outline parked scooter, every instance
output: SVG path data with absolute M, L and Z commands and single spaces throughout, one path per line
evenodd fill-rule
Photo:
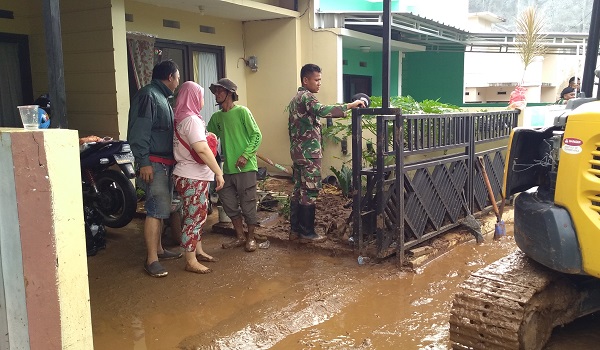
M 119 228 L 128 224 L 135 214 L 137 206 L 137 197 L 135 189 L 130 180 L 135 177 L 135 172 L 133 167 L 134 157 L 130 149 L 130 145 L 125 141 L 112 140 L 111 138 L 105 138 L 100 142 L 86 143 L 80 153 L 81 171 L 84 206 L 93 207 L 103 216 L 102 224 L 112 228 Z M 117 164 L 120 170 L 110 169 Z

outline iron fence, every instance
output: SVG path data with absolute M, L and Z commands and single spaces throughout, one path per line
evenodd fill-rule
M 513 127 L 517 127 L 518 111 L 510 111 L 442 114 L 438 115 L 402 115 L 400 109 L 393 108 L 355 109 L 352 116 L 352 165 L 354 190 L 353 213 L 353 233 L 361 253 L 373 255 L 378 258 L 384 258 L 396 253 L 402 261 L 406 250 L 418 245 L 461 224 L 468 215 L 481 211 L 491 205 L 483 177 L 479 168 L 475 166 L 478 158 L 482 156 L 495 197 L 500 198 L 503 175 L 505 146 L 495 147 L 486 147 L 486 143 L 504 140 L 508 138 Z M 371 150 L 374 155 L 374 166 L 363 167 L 363 138 L 362 121 L 365 116 L 376 116 L 376 148 Z

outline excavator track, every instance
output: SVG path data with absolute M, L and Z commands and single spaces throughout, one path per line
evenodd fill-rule
M 549 338 L 552 330 L 555 326 L 570 322 L 579 316 L 578 312 L 582 297 L 576 286 L 564 275 L 553 271 L 527 258 L 522 252 L 518 251 L 503 258 L 473 273 L 466 281 L 461 284 L 453 302 L 450 317 L 450 341 L 454 349 L 541 349 Z

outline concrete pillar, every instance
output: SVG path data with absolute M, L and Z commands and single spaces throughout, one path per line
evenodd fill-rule
M 539 103 L 541 98 L 541 90 L 542 80 L 543 66 L 544 56 L 536 56 L 526 69 L 524 76 L 523 86 L 527 87 L 526 99 L 528 103 Z
M 82 202 L 77 131 L 52 129 L 40 131 L 0 128 L 0 279 L 0 349 L 93 349 Z

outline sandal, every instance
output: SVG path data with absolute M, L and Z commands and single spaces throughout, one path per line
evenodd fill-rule
M 186 263 L 185 270 L 189 272 L 197 273 L 198 274 L 207 274 L 212 272 L 212 269 L 208 268 L 205 269 L 194 267 Z
M 199 254 L 197 254 L 196 257 L 198 261 L 207 262 L 218 262 L 219 260 L 218 258 L 214 257 L 210 257 Z
M 163 253 L 161 253 L 157 254 L 159 260 L 165 260 L 178 259 L 182 257 L 182 253 L 180 252 L 172 252 L 165 249 L 164 248 Z
M 144 264 L 144 269 L 150 276 L 158 278 L 167 276 L 168 274 L 167 270 L 157 261 L 155 261 L 150 264 L 149 265 L 145 263 Z
M 243 246 L 246 242 L 246 239 L 244 238 L 237 238 L 229 242 L 223 243 L 222 246 L 223 249 L 229 249 Z

